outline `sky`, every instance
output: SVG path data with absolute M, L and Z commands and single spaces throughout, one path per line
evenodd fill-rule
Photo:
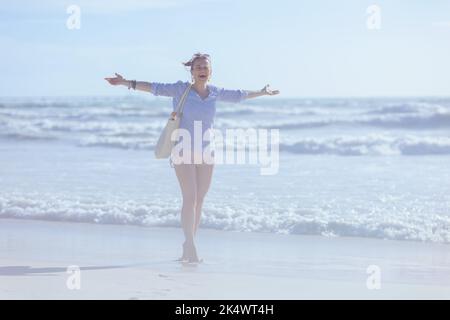
M 450 0 L 396 0 L 382 1 L 348 0 L 339 1 L 329 0 L 302 1 L 298 0 L 130 0 L 126 1 L 70 0 L 30 0 L 8 1 L 2 0 L 0 12 L 0 72 L 0 96 L 82 96 L 123 95 L 128 93 L 127 88 L 110 86 L 103 78 L 118 72 L 126 78 L 144 81 L 171 82 L 190 80 L 190 73 L 180 62 L 188 60 L 196 52 L 209 53 L 212 58 L 212 84 L 231 89 L 259 90 L 267 84 L 281 92 L 282 97 L 450 96 Z M 74 4 L 79 10 L 79 28 L 68 28 L 67 23 L 75 16 L 67 9 Z M 376 5 L 377 14 L 367 8 Z M 379 28 L 374 28 L 373 20 Z

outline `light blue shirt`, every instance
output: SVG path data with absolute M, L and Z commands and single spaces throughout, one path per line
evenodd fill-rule
M 209 95 L 203 100 L 193 87 L 191 88 L 187 96 L 184 104 L 183 115 L 180 122 L 180 128 L 183 128 L 189 131 L 191 136 L 191 145 L 193 148 L 194 140 L 194 121 L 202 121 L 202 137 L 206 130 L 213 128 L 215 114 L 216 112 L 216 101 L 221 101 L 233 103 L 238 103 L 244 100 L 247 96 L 248 92 L 244 90 L 231 90 L 207 84 Z M 173 98 L 173 110 L 175 110 L 182 95 L 190 83 L 186 81 L 186 82 L 181 81 L 181 80 L 175 83 L 166 83 L 150 82 L 151 92 L 156 96 L 165 96 Z M 209 141 L 203 141 L 203 150 L 209 143 Z

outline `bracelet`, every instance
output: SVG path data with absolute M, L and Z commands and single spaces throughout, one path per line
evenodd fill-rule
M 133 88 L 135 91 L 136 87 L 136 80 L 130 80 L 132 81 L 128 81 L 128 89 Z

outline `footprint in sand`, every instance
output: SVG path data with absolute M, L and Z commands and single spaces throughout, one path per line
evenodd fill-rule
M 158 274 L 158 276 L 165 279 L 169 281 L 173 281 L 176 280 L 167 275 L 162 274 Z

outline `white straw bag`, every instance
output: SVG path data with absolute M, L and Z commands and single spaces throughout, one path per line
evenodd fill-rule
M 172 141 L 171 136 L 174 131 L 179 128 L 180 121 L 183 113 L 184 104 L 187 94 L 194 83 L 190 83 L 190 84 L 185 91 L 179 102 L 175 112 L 172 113 L 168 120 L 166 125 L 161 134 L 159 138 L 154 152 L 157 159 L 167 158 L 171 155 L 172 149 L 175 143 L 176 139 Z

